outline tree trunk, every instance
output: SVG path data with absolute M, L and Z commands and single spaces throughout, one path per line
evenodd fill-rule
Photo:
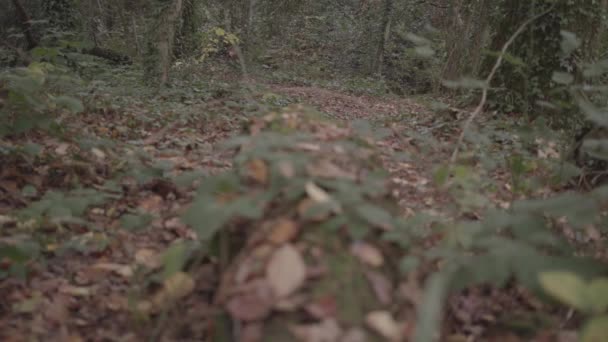
M 17 15 L 19 17 L 27 42 L 27 49 L 30 50 L 38 45 L 38 40 L 34 37 L 31 19 L 29 15 L 20 0 L 12 0 L 13 3 L 16 9 Z
M 375 60 L 374 61 L 373 71 L 378 74 L 382 74 L 382 71 L 384 62 L 385 48 L 388 41 L 390 37 L 391 23 L 392 19 L 391 15 L 393 6 L 393 0 L 385 0 L 385 5 L 382 22 L 382 29 Z
M 172 4 L 166 9 L 162 16 L 162 23 L 159 29 L 157 48 L 159 56 L 160 78 L 160 85 L 163 86 L 167 84 L 169 77 L 169 72 L 172 61 L 172 56 L 173 46 L 177 22 L 181 14 L 183 4 L 183 0 L 174 0 Z

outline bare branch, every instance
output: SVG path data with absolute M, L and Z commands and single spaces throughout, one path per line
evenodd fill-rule
M 487 101 L 490 84 L 503 61 L 507 51 L 519 35 L 521 35 L 530 24 L 549 13 L 555 8 L 553 6 L 545 11 L 527 20 L 523 23 L 520 26 L 504 45 L 501 50 L 500 54 L 484 83 L 485 83 L 480 101 L 478 105 L 465 122 L 455 148 L 450 159 L 450 166 L 454 164 L 457 160 L 460 148 L 464 140 L 464 136 L 477 116 L 482 113 Z

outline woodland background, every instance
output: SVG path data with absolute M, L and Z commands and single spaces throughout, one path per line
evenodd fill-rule
M 608 334 L 607 193 L 607 143 L 608 0 L 152 0 L 0 0 L 0 292 L 0 325 L 4 340 L 229 341 L 372 341 L 470 341 L 605 341 Z

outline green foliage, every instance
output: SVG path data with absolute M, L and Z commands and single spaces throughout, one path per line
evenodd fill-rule
M 23 133 L 36 128 L 48 129 L 59 128 L 54 121 L 54 116 L 61 110 L 66 110 L 73 113 L 83 112 L 83 104 L 76 98 L 62 94 L 56 91 L 69 82 L 73 82 L 74 78 L 68 76 L 66 70 L 46 62 L 34 62 L 26 68 L 11 69 L 0 75 L 0 82 L 4 82 L 8 95 L 4 105 L 0 109 L 0 136 Z M 49 57 L 53 55 L 58 51 L 52 50 L 43 52 L 39 50 L 39 53 Z
M 600 278 L 594 279 L 590 282 L 586 282 L 578 276 L 574 274 L 565 272 L 546 272 L 540 274 L 540 280 L 543 287 L 549 294 L 562 303 L 587 314 L 590 318 L 582 329 L 581 342 L 591 342 L 600 341 L 606 337 L 608 333 L 608 278 Z

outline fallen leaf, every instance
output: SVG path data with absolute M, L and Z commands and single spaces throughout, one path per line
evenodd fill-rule
M 177 272 L 164 280 L 162 289 L 157 292 L 150 301 L 142 301 L 137 304 L 137 310 L 143 313 L 149 313 L 161 310 L 167 306 L 188 295 L 195 289 L 195 283 L 191 276 L 183 272 Z
M 267 184 L 269 176 L 269 172 L 267 164 L 263 160 L 259 159 L 255 159 L 250 161 L 247 165 L 248 173 L 251 178 L 258 183 L 263 185 Z
M 387 305 L 391 303 L 393 299 L 392 294 L 393 287 L 390 281 L 386 276 L 379 272 L 367 271 L 365 273 L 366 277 L 370 283 L 375 294 L 380 303 Z
M 362 242 L 356 242 L 351 245 L 350 251 L 353 255 L 357 257 L 360 261 L 371 266 L 376 267 L 381 267 L 384 263 L 384 259 L 382 253 L 374 246 L 370 244 Z
M 274 300 L 272 290 L 266 281 L 256 281 L 249 287 L 247 292 L 236 295 L 229 300 L 226 307 L 232 318 L 238 320 L 246 322 L 259 321 L 269 316 L 272 311 Z
M 63 156 L 67 155 L 67 152 L 70 146 L 69 144 L 65 143 L 60 143 L 55 150 L 55 153 L 61 156 Z
M 364 342 L 368 341 L 368 338 L 364 330 L 360 328 L 351 328 L 341 337 L 339 341 L 342 342 Z
M 308 314 L 319 320 L 328 318 L 336 316 L 337 310 L 337 305 L 336 298 L 332 295 L 328 295 L 321 297 L 310 303 L 305 308 Z
M 279 245 L 287 242 L 292 240 L 297 235 L 299 230 L 297 224 L 293 220 L 287 219 L 279 219 L 273 226 L 269 235 L 268 240 L 273 243 Z
M 312 182 L 308 182 L 305 186 L 306 193 L 307 193 L 310 198 L 314 201 L 318 203 L 327 203 L 331 201 L 331 198 L 327 192 Z
M 274 304 L 274 309 L 278 311 L 289 312 L 293 312 L 299 309 L 304 306 L 308 299 L 306 295 L 300 294 L 297 294 L 281 299 Z
M 318 162 L 307 166 L 307 171 L 310 176 L 322 178 L 343 179 L 356 180 L 357 176 L 353 173 L 348 172 L 336 165 L 332 162 L 328 160 L 322 160 Z
M 112 263 L 98 263 L 91 267 L 94 269 L 108 271 L 115 273 L 123 277 L 128 278 L 132 276 L 133 276 L 133 271 L 131 267 L 127 265 L 116 264 Z
M 101 150 L 97 148 L 92 148 L 91 151 L 94 156 L 99 159 L 102 160 L 106 158 L 106 153 Z
M 333 342 L 337 341 L 342 333 L 342 331 L 335 319 L 327 319 L 317 324 L 313 324 L 293 325 L 289 327 L 290 332 L 300 341 L 307 342 Z
M 70 295 L 76 297 L 87 297 L 91 295 L 93 291 L 91 287 L 82 287 L 69 285 L 65 284 L 58 288 L 59 292 L 65 294 Z
M 141 265 L 153 270 L 162 267 L 162 262 L 160 256 L 156 251 L 149 249 L 139 249 L 135 254 L 135 258 L 136 264 Z
M 238 342 L 256 342 L 263 341 L 263 324 L 257 322 L 254 323 L 249 323 L 244 325 L 239 334 Z
M 311 212 L 317 204 L 311 198 L 306 198 L 301 201 L 298 205 L 297 211 L 300 218 L 303 218 L 317 222 L 321 222 L 327 220 L 331 214 L 331 210 L 320 210 L 311 214 Z
M 383 337 L 390 341 L 400 341 L 402 338 L 401 330 L 399 325 L 388 311 L 373 311 L 367 315 L 365 320 L 367 325 L 374 331 Z
M 0 227 L 6 225 L 11 225 L 16 223 L 17 222 L 16 218 L 14 218 L 10 216 L 0 215 Z
M 296 173 L 296 171 L 292 163 L 288 161 L 283 160 L 278 163 L 278 170 L 281 175 L 285 178 L 290 179 L 294 177 Z
M 158 213 L 160 212 L 163 206 L 164 201 L 162 197 L 158 195 L 153 195 L 141 201 L 138 207 L 138 208 L 147 213 L 153 214 Z
M 269 284 L 276 296 L 280 298 L 288 296 L 297 290 L 304 282 L 306 278 L 306 266 L 300 253 L 292 244 L 286 244 L 275 251 L 267 265 L 266 274 Z

